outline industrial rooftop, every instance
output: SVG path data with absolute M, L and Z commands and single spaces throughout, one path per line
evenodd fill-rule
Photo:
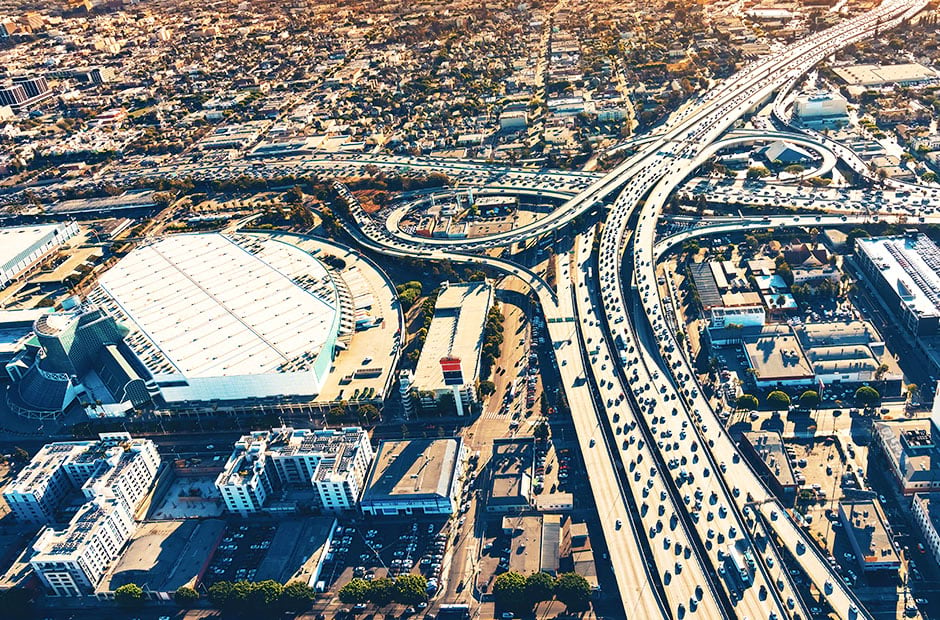
M 856 240 L 858 250 L 865 253 L 874 264 L 878 265 L 885 282 L 894 287 L 898 295 L 915 314 L 921 317 L 934 317 L 940 315 L 940 249 L 925 235 L 885 237 Z

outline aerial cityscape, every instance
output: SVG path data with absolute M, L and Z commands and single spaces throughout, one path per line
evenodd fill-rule
M 153 0 L 0 0 L 0 618 L 63 620 L 331 619 L 940 620 L 940 0 L 487 1 Z

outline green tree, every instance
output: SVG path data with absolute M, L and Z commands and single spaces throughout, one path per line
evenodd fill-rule
M 136 584 L 132 583 L 128 583 L 117 588 L 114 593 L 115 600 L 119 605 L 128 607 L 137 605 L 141 603 L 143 596 L 143 590 Z
M 194 589 L 189 587 L 184 586 L 179 588 L 178 588 L 174 594 L 174 601 L 181 607 L 192 607 L 200 597 L 198 592 Z
M 556 582 L 555 589 L 555 594 L 558 600 L 565 604 L 569 611 L 585 611 L 588 609 L 591 595 L 591 587 L 588 581 L 582 576 L 575 573 L 566 573 L 559 576 Z
M 495 384 L 491 381 L 487 380 L 479 381 L 478 391 L 481 398 L 491 395 L 495 393 Z
M 380 608 L 390 604 L 395 601 L 397 594 L 397 589 L 395 581 L 387 577 L 375 579 L 371 582 L 369 596 L 369 601 Z
M 743 394 L 738 396 L 735 402 L 735 407 L 740 410 L 751 411 L 755 410 L 759 407 L 759 402 L 756 396 L 749 394 Z
M 300 581 L 293 581 L 284 586 L 278 601 L 278 606 L 282 611 L 300 614 L 309 610 L 315 598 L 315 590 L 305 583 Z
M 820 402 L 820 397 L 817 391 L 811 390 L 805 390 L 799 398 L 800 405 L 808 409 L 817 407 Z
M 528 576 L 525 581 L 524 598 L 530 607 L 544 601 L 550 600 L 554 597 L 555 579 L 545 572 L 537 572 Z
M 380 416 L 380 413 L 376 406 L 367 403 L 359 406 L 358 411 L 359 417 L 369 422 L 374 422 L 378 420 Z
M 398 576 L 395 580 L 396 594 L 396 600 L 400 603 L 406 605 L 415 605 L 425 601 L 427 598 L 427 580 L 424 576 L 415 574 L 406 574 Z
M 544 421 L 539 421 L 533 429 L 533 433 L 534 437 L 540 441 L 546 441 L 548 438 L 550 433 L 548 424 Z
M 210 603 L 215 607 L 219 609 L 226 609 L 233 603 L 234 597 L 234 587 L 232 583 L 228 581 L 219 581 L 209 587 L 207 593 Z
M 370 583 L 364 579 L 358 578 L 354 578 L 339 590 L 338 595 L 341 601 L 346 604 L 358 604 L 367 602 L 370 594 Z
M 869 386 L 860 386 L 855 393 L 855 399 L 858 404 L 867 407 L 873 406 L 880 402 L 881 396 L 879 392 L 874 388 Z
M 247 608 L 260 613 L 265 611 L 279 600 L 284 588 L 282 584 L 276 581 L 268 579 L 257 583 L 252 583 L 247 598 Z
M 752 180 L 762 179 L 767 177 L 770 175 L 770 171 L 766 167 L 757 165 L 748 168 L 746 175 L 747 179 Z
M 516 612 L 523 612 L 528 610 L 525 597 L 527 580 L 522 574 L 512 571 L 498 575 L 494 583 L 493 592 L 496 604 L 501 607 Z
M 299 204 L 303 202 L 303 192 L 300 187 L 295 185 L 289 190 L 284 194 L 284 200 L 291 204 Z
M 767 405 L 774 411 L 787 409 L 790 406 L 791 402 L 789 395 L 779 390 L 774 390 L 768 394 L 766 401 Z

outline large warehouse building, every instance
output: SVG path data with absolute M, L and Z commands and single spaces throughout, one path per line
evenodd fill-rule
M 926 236 L 915 232 L 901 236 L 856 239 L 856 253 L 860 267 L 887 303 L 892 306 L 905 328 L 915 335 L 934 335 L 940 326 L 940 249 Z
M 413 381 L 413 387 L 421 397 L 421 407 L 434 407 L 446 395 L 459 394 L 462 406 L 457 408 L 459 415 L 476 400 L 476 390 L 486 318 L 493 301 L 493 286 L 486 282 L 474 282 L 458 284 L 445 282 L 436 302 L 432 321 L 418 362 Z M 460 367 L 461 380 L 458 385 L 445 381 L 442 369 L 442 359 L 448 359 Z
M 318 259 L 290 244 L 215 233 L 172 235 L 136 249 L 101 278 L 90 298 L 130 331 L 125 340 L 152 378 L 167 404 L 216 400 L 229 401 L 282 396 L 312 396 L 318 393 L 331 366 L 340 320 L 337 283 Z
M 0 228 L 0 286 L 5 286 L 21 275 L 29 271 L 51 252 L 59 247 L 66 241 L 78 233 L 78 225 L 74 223 L 67 223 L 5 228 Z

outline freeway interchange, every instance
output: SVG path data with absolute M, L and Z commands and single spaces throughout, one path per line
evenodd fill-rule
M 670 247 L 694 235 L 783 226 L 814 226 L 871 221 L 872 213 L 855 212 L 838 215 L 721 218 L 657 242 L 656 225 L 672 192 L 703 163 L 735 120 L 776 94 L 778 99 L 820 60 L 847 45 L 895 25 L 924 8 L 924 0 L 888 1 L 870 12 L 808 38 L 747 66 L 695 102 L 612 171 L 592 182 L 550 214 L 530 225 L 476 239 L 429 239 L 413 237 L 373 221 L 343 189 L 357 225 L 352 231 L 361 243 L 379 252 L 487 265 L 527 280 L 542 305 L 570 408 L 627 618 L 807 618 L 811 616 L 787 569 L 784 559 L 792 557 L 839 617 L 854 620 L 871 616 L 745 461 L 695 382 L 690 362 L 668 323 L 654 272 L 658 257 Z M 575 235 L 569 252 L 558 253 L 558 290 L 554 291 L 535 274 L 509 261 L 478 253 L 482 250 L 509 245 L 564 227 L 616 194 L 597 237 L 594 228 Z M 825 144 L 833 153 L 852 160 L 838 145 Z M 910 214 L 899 212 L 891 216 L 901 221 Z M 741 557 L 750 567 L 741 571 Z

